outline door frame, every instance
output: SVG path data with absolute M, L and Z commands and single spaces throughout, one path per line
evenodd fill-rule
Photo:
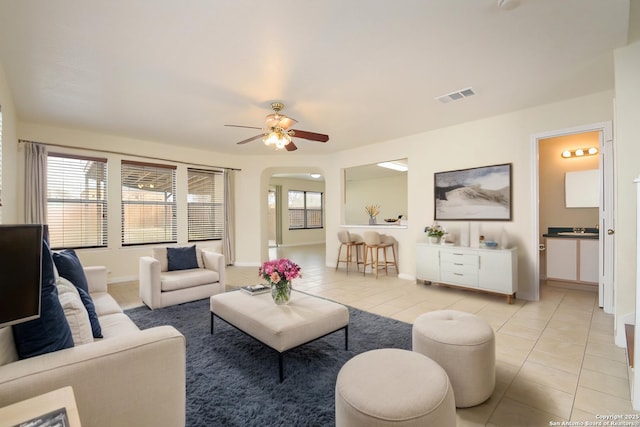
M 545 139 L 595 131 L 600 132 L 600 155 L 602 160 L 603 150 L 611 149 L 613 139 L 612 122 L 608 121 L 568 128 L 543 132 L 531 135 L 531 206 L 534 207 L 531 224 L 531 245 L 530 249 L 533 256 L 533 263 L 530 278 L 534 291 L 532 297 L 537 302 L 540 297 L 540 261 L 539 250 L 540 246 L 539 213 L 539 161 L 538 152 L 540 140 Z M 603 262 L 609 264 L 603 270 L 603 263 L 600 264 L 600 286 L 605 312 L 614 313 L 613 258 L 605 256 Z M 603 181 L 600 186 L 611 190 L 610 204 L 613 208 L 613 171 L 607 174 L 606 179 L 602 173 L 603 167 L 601 160 L 599 167 Z M 607 238 L 601 224 L 600 243 L 601 251 L 603 246 L 603 239 Z M 607 246 L 613 254 L 613 241 Z M 603 280 L 611 284 L 603 288 Z M 609 215 L 613 219 L 614 212 L 610 209 Z M 611 225 L 606 228 L 613 228 Z

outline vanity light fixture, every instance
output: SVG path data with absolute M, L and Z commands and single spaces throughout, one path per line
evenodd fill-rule
M 562 152 L 561 156 L 564 158 L 583 157 L 597 154 L 599 152 L 598 148 L 594 147 L 591 147 L 587 148 L 581 148 L 573 150 L 566 150 Z
M 404 172 L 408 171 L 408 166 L 405 164 L 394 162 L 380 162 L 382 163 L 377 163 L 378 166 L 398 171 Z

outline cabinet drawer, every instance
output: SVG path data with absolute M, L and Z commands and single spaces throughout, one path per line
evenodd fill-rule
M 441 262 L 470 265 L 474 266 L 477 268 L 479 264 L 479 256 L 476 254 L 469 254 L 460 252 L 450 251 L 441 251 L 440 256 Z
M 471 264 L 466 264 L 459 262 L 446 262 L 442 261 L 441 264 L 441 271 L 448 271 L 454 273 L 473 274 L 477 275 L 478 271 L 478 266 Z
M 471 287 L 477 287 L 478 281 L 478 276 L 477 271 L 474 273 L 469 273 L 449 271 L 444 271 L 444 269 L 441 273 L 441 281 L 444 283 L 448 283 L 461 285 Z

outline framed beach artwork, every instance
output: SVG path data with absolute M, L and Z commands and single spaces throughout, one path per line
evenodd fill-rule
M 434 194 L 435 220 L 462 220 L 466 221 L 473 220 L 511 220 L 512 212 L 512 164 L 503 164 L 450 171 L 434 173 Z

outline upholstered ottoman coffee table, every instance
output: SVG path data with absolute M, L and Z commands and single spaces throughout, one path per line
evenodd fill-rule
M 335 390 L 335 415 L 336 427 L 367 427 L 371 426 L 418 427 L 430 426 L 447 427 L 456 427 L 456 414 L 453 388 L 444 369 L 431 359 L 416 352 L 401 349 L 385 348 L 361 353 L 345 363 L 338 374 Z
M 345 349 L 348 349 L 348 334 L 349 314 L 347 306 L 292 290 L 291 302 L 286 305 L 276 305 L 272 299 L 271 294 L 250 295 L 241 291 L 232 291 L 225 293 L 214 295 L 210 298 L 211 324 L 211 335 L 214 330 L 214 317 L 218 317 L 248 335 L 278 352 L 279 360 L 279 372 L 280 382 L 284 380 L 283 357 L 285 352 L 343 329 L 345 333 Z
M 495 336 L 492 328 L 485 320 L 473 314 L 454 310 L 440 310 L 423 314 L 415 319 L 412 329 L 412 347 L 414 351 L 421 353 L 432 359 L 445 369 L 448 375 L 454 391 L 456 407 L 463 408 L 478 405 L 491 397 L 495 386 Z

